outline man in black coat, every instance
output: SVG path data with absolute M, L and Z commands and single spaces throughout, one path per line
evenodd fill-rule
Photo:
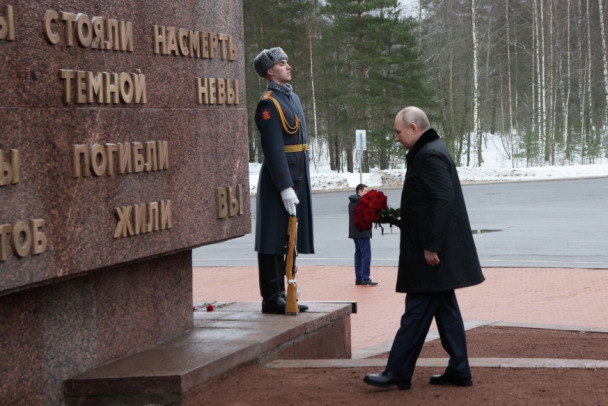
M 385 371 L 377 374 L 369 374 L 363 379 L 368 384 L 385 388 L 396 386 L 400 389 L 409 389 L 416 362 L 433 319 L 435 318 L 442 345 L 449 355 L 448 366 L 443 374 L 432 376 L 429 383 L 440 385 L 472 386 L 472 382 L 468 359 L 464 326 L 454 290 L 478 284 L 484 281 L 473 238 L 457 171 L 453 160 L 423 111 L 415 107 L 406 107 L 397 114 L 395 121 L 396 140 L 407 149 L 407 168 L 401 202 L 401 230 L 400 253 L 396 291 L 406 293 L 406 309 L 392 346 Z
M 284 277 L 285 271 L 284 256 L 286 252 L 288 219 L 290 215 L 298 217 L 297 238 L 297 251 L 301 254 L 314 254 L 312 209 L 311 202 L 312 198 L 309 168 L 308 143 L 305 120 L 299 97 L 294 93 L 290 84 L 291 78 L 291 68 L 287 62 L 288 56 L 280 47 L 263 50 L 254 60 L 253 66 L 258 75 L 267 80 L 267 88 L 261 97 L 255 110 L 255 121 L 261 136 L 261 143 L 264 157 L 258 181 L 256 202 L 257 208 L 255 243 L 255 249 L 258 253 L 259 282 L 262 299 L 262 313 L 284 314 L 286 305 Z M 299 311 L 307 310 L 307 305 L 298 304 Z

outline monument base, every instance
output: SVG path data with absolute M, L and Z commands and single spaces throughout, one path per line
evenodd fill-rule
M 3 405 L 60 405 L 63 397 L 63 382 L 70 377 L 180 335 L 192 328 L 192 270 L 191 251 L 187 250 L 176 254 L 92 272 L 85 275 L 5 295 L 0 298 L 0 389 Z
M 114 405 L 159 405 L 188 406 L 188 393 L 209 379 L 244 363 L 255 362 L 262 364 L 278 359 L 331 359 L 351 357 L 351 335 L 350 324 L 351 304 L 314 302 L 309 304 L 310 310 L 295 317 L 261 314 L 261 303 L 236 303 L 217 308 L 213 312 L 201 311 L 194 312 L 194 328 L 181 336 L 124 358 L 70 378 L 65 383 L 66 404 L 83 406 Z

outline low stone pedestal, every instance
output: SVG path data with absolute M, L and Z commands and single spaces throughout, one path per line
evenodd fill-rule
M 187 393 L 209 379 L 244 363 L 257 362 L 261 364 L 278 359 L 300 359 L 351 358 L 351 335 L 350 325 L 351 305 L 332 303 L 308 303 L 310 311 L 294 316 L 271 315 L 261 314 L 260 303 L 236 303 L 221 307 L 212 312 L 198 311 L 194 313 L 194 328 L 181 336 L 152 347 L 130 356 L 75 376 L 65 382 L 66 404 L 83 406 L 112 405 L 187 405 Z

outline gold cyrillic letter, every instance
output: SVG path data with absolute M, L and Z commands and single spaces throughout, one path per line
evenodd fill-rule
M 77 30 L 77 38 L 80 45 L 84 47 L 88 47 L 91 45 L 93 38 L 93 31 L 91 22 L 89 18 L 86 14 L 80 13 L 76 16 Z
M 157 144 L 159 167 L 157 168 L 160 170 L 164 170 L 169 169 L 169 162 L 168 145 L 168 141 L 159 141 Z
M 119 81 L 117 73 L 111 73 L 103 72 L 104 81 L 105 99 L 106 104 L 114 103 L 117 104 L 119 103 L 119 91 L 118 87 Z
M 126 144 L 118 143 L 119 151 L 119 174 L 129 173 L 133 172 L 132 171 L 132 166 L 131 143 L 124 143 Z
M 106 172 L 107 162 L 106 150 L 103 145 L 98 144 L 94 144 L 91 148 L 90 159 L 93 172 L 96 176 L 102 176 Z
M 133 228 L 131 222 L 131 218 L 132 206 L 127 206 L 121 207 L 114 208 L 119 221 L 115 230 L 114 234 L 114 238 L 126 237 L 129 235 L 133 235 Z
M 5 39 L 9 41 L 14 41 L 15 37 L 14 20 L 13 8 L 10 4 L 5 6 L 6 11 L 5 12 L 5 16 L 0 16 L 0 41 Z
M 143 144 L 140 142 L 134 142 L 130 144 L 132 145 L 133 163 L 134 163 L 133 170 L 136 173 L 143 172 L 144 168 L 145 160 L 142 150 L 143 150 Z
M 61 17 L 65 24 L 65 45 L 69 47 L 74 46 L 73 35 L 73 24 L 76 19 L 76 14 L 68 12 L 61 12 Z
M 133 83 L 131 77 L 132 76 L 124 72 L 119 75 L 119 83 L 120 95 L 123 102 L 127 104 L 131 103 L 134 94 Z
M 39 230 L 45 225 L 45 220 L 41 219 L 33 219 L 32 222 L 32 233 L 33 237 L 32 248 L 32 255 L 37 255 L 42 253 L 46 251 L 47 245 L 47 238 L 45 234 Z
M 161 223 L 160 228 L 161 230 L 168 229 L 172 228 L 172 217 L 171 200 L 164 200 L 160 202 L 160 217 Z
M 8 257 L 8 250 L 9 246 L 8 241 L 8 236 L 12 231 L 12 225 L 8 224 L 2 224 L 0 227 L 0 261 L 5 261 Z
M 31 249 L 32 242 L 32 238 L 31 231 L 27 223 L 22 221 L 18 221 L 13 227 L 12 232 L 12 240 L 13 250 L 18 257 L 24 257 L 30 253 Z
M 228 216 L 228 200 L 227 196 L 226 189 L 222 187 L 218 187 L 220 188 L 216 188 L 216 198 L 217 214 L 217 218 L 224 218 Z
M 133 81 L 135 97 L 135 103 L 143 104 L 147 104 L 147 95 L 145 78 L 145 74 L 133 74 Z
M 86 145 L 81 144 L 77 144 L 72 146 L 73 152 L 73 174 L 75 178 L 81 177 L 81 168 L 84 164 L 84 169 L 85 176 L 90 176 L 90 165 L 89 150 Z M 81 163 L 81 157 L 85 158 L 84 159 L 84 163 Z

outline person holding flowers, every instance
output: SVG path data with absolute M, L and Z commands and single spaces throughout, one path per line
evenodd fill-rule
M 400 250 L 396 290 L 405 294 L 405 312 L 401 318 L 401 324 L 396 334 L 384 371 L 366 375 L 363 382 L 377 387 L 388 388 L 395 386 L 402 390 L 410 389 L 413 371 L 434 317 L 442 345 L 449 355 L 449 360 L 444 373 L 430 377 L 430 384 L 439 385 L 469 386 L 473 384 L 468 358 L 464 324 L 455 293 L 455 289 L 473 286 L 484 281 L 473 237 L 456 166 L 445 145 L 430 124 L 425 112 L 416 107 L 406 107 L 396 115 L 394 126 L 397 141 L 408 151 L 406 156 L 407 166 L 401 201 Z
M 367 213 L 367 204 L 358 205 L 362 198 L 368 191 L 368 187 L 364 184 L 360 184 L 356 186 L 354 195 L 349 196 L 349 203 L 348 207 L 349 215 L 349 238 L 353 239 L 355 246 L 354 262 L 355 274 L 355 285 L 375 286 L 379 283 L 371 280 L 370 276 L 371 254 L 371 240 L 372 236 L 371 223 L 371 219 L 369 222 L 364 218 Z M 355 209 L 360 216 L 357 217 L 357 224 L 355 224 Z

